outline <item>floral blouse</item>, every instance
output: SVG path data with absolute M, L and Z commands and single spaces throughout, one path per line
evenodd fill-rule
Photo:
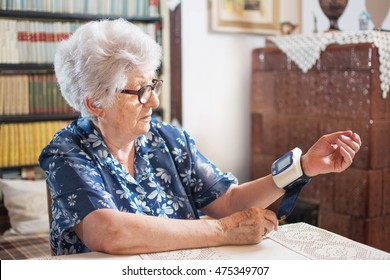
M 237 183 L 237 179 L 229 173 L 223 173 L 197 150 L 194 140 L 183 130 L 178 129 L 173 126 L 154 119 L 151 122 L 151 130 L 145 135 L 139 136 L 136 141 L 136 150 L 134 166 L 134 179 L 113 156 L 106 146 L 103 139 L 90 120 L 83 118 L 78 118 L 67 127 L 57 132 L 50 144 L 44 148 L 39 158 L 40 166 L 46 173 L 46 180 L 52 196 L 52 219 L 50 229 L 50 241 L 53 252 L 57 255 L 79 253 L 90 251 L 77 236 L 73 228 L 87 215 L 97 209 L 108 208 L 120 211 L 146 215 L 180 219 L 195 219 L 199 218 L 198 210 L 207 205 L 226 192 L 232 183 Z

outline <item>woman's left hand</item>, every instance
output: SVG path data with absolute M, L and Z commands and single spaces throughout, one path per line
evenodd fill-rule
M 351 165 L 354 158 L 361 146 L 361 140 L 359 135 L 351 131 L 340 131 L 334 133 L 322 136 L 309 150 L 302 158 L 302 166 L 303 170 L 307 176 L 312 177 L 320 174 L 324 174 L 332 172 L 341 172 L 347 169 Z

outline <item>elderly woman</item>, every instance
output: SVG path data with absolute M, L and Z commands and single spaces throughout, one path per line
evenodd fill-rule
M 353 159 L 361 144 L 359 136 L 351 131 L 338 132 L 321 137 L 306 154 L 294 161 L 299 174 L 283 183 L 275 176 L 271 175 L 240 185 L 232 174 L 222 172 L 197 150 L 194 141 L 187 132 L 152 118 L 152 110 L 159 106 L 159 96 L 163 83 L 155 74 L 161 59 L 161 47 L 133 24 L 121 19 L 111 21 L 90 22 L 79 28 L 68 40 L 61 42 L 55 57 L 55 71 L 63 96 L 72 107 L 81 113 L 81 117 L 57 133 L 49 145 L 43 149 L 39 159 L 41 167 L 45 170 L 52 199 L 51 244 L 54 254 L 69 254 L 93 251 L 99 251 L 114 254 L 136 254 L 180 249 L 237 244 L 255 244 L 261 242 L 264 235 L 278 227 L 278 220 L 274 212 L 264 209 L 295 186 L 301 177 L 312 177 L 320 173 L 341 172 L 351 165 Z M 199 219 L 199 213 L 203 213 L 215 219 Z

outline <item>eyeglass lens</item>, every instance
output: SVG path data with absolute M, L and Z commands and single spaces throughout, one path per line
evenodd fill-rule
M 156 81 L 154 85 L 152 86 L 149 85 L 144 87 L 140 89 L 139 94 L 139 101 L 143 104 L 144 104 L 148 101 L 151 96 L 152 91 L 158 96 L 160 95 L 162 86 L 162 82 L 160 81 Z

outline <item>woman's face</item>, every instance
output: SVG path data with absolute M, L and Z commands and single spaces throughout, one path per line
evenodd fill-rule
M 104 117 L 100 119 L 100 123 L 106 127 L 110 127 L 110 131 L 116 134 L 129 135 L 131 141 L 140 135 L 148 132 L 150 128 L 150 124 L 152 113 L 152 109 L 159 107 L 159 101 L 157 96 L 153 93 L 148 101 L 144 104 L 140 103 L 137 95 L 129 94 L 117 93 L 116 101 L 113 106 L 104 110 Z M 154 73 L 146 73 L 133 72 L 128 75 L 128 82 L 125 89 L 138 90 L 142 87 L 147 85 L 151 85 L 154 77 Z

